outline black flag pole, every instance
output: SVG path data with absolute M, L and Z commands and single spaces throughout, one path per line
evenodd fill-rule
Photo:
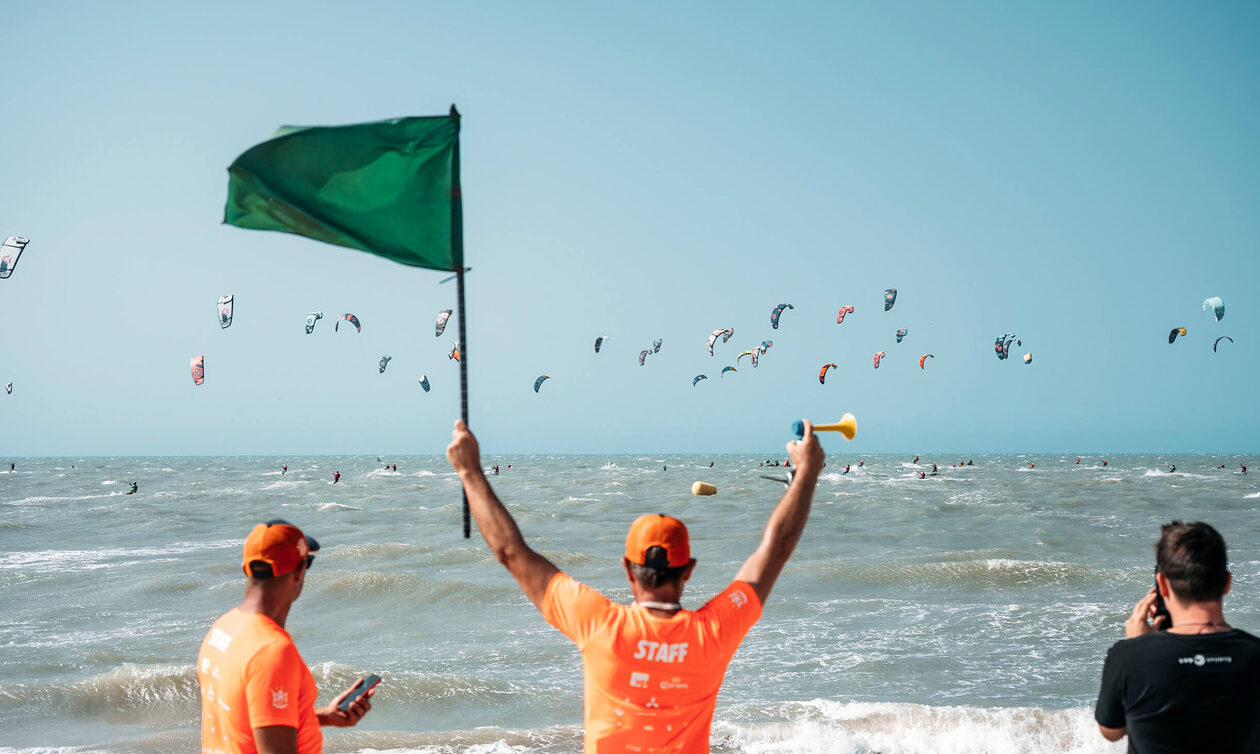
M 465 317 L 465 294 L 464 279 L 465 271 L 462 266 L 457 273 L 457 303 L 459 322 L 459 354 L 461 417 L 464 422 L 468 424 L 467 353 L 467 347 Z M 470 512 L 466 489 L 463 489 L 462 515 L 463 519 L 463 535 L 466 540 L 471 537 L 471 529 Z

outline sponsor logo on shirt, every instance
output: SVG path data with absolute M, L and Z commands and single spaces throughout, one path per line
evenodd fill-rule
M 222 652 L 226 652 L 229 645 L 233 639 L 233 637 L 217 627 L 213 627 L 207 641 L 209 645 Z
M 647 688 L 649 681 L 649 674 L 640 672 L 632 672 L 630 678 L 630 686 L 638 688 Z
M 288 693 L 282 688 L 278 688 L 271 691 L 272 702 L 272 706 L 277 709 L 285 709 L 288 704 Z
M 688 643 L 670 644 L 644 640 L 640 640 L 633 659 L 645 659 L 660 662 L 672 663 L 684 661 L 687 653 Z
M 742 608 L 747 602 L 747 596 L 741 591 L 734 591 L 729 596 L 731 601 L 735 608 Z
M 1190 657 L 1184 657 L 1178 658 L 1178 663 L 1182 665 L 1194 665 L 1197 667 L 1201 667 L 1207 664 L 1232 663 L 1232 657 L 1228 656 L 1206 657 L 1200 653 Z
M 679 677 L 674 677 L 667 680 L 664 680 L 659 683 L 659 687 L 663 690 L 680 689 L 688 689 L 688 684 Z

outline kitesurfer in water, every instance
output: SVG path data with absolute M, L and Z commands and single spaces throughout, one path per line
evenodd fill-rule
M 12 473 L 15 469 L 15 464 L 11 462 L 10 466 L 10 470 Z
M 499 475 L 500 471 L 500 468 L 498 464 L 497 464 L 493 466 L 493 471 L 495 475 Z
M 859 466 L 860 468 L 864 466 L 864 461 L 859 461 Z
M 1102 462 L 1102 466 L 1105 467 L 1108 465 L 1108 461 L 1104 460 Z
M 341 476 L 339 471 L 335 471 L 334 474 L 333 480 L 333 484 L 335 484 L 339 481 L 340 477 Z
M 1176 469 L 1175 465 L 1171 465 L 1166 463 L 1167 473 L 1174 473 Z
M 714 465 L 714 462 L 712 461 L 710 461 L 709 466 L 711 469 Z
M 927 477 L 926 476 L 925 472 L 921 471 L 918 472 L 920 480 L 921 479 L 925 479 Z
M 287 471 L 287 464 L 283 465 L 282 466 L 282 475 L 283 475 L 288 472 Z
M 1242 474 L 1246 474 L 1247 472 L 1247 466 L 1245 465 L 1240 464 Z
M 933 463 L 932 465 L 932 469 L 931 474 L 936 474 L 938 470 L 937 465 L 938 464 Z
M 850 465 L 846 464 L 844 471 L 841 475 L 847 475 L 850 471 Z
M 126 494 L 130 495 L 131 494 L 135 494 L 138 490 L 138 482 L 134 481 L 129 481 L 130 489 Z
M 917 455 L 915 455 L 913 461 L 913 463 L 917 464 L 919 461 L 919 456 Z

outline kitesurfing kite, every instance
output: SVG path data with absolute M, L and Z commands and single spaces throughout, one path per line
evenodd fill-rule
M 1228 340 L 1232 343 L 1234 342 L 1231 337 L 1227 336 L 1221 336 L 1216 339 L 1213 345 L 1213 351 L 1216 352 L 1217 346 L 1221 340 Z
M 458 362 L 460 359 L 460 343 L 457 339 L 451 350 L 448 354 L 448 359 L 452 359 Z
M 1032 361 L 1032 353 L 1027 353 L 1023 356 L 1023 360 L 1025 364 L 1030 364 Z
M 1225 307 L 1221 297 L 1211 297 L 1203 300 L 1202 309 L 1205 311 L 1211 309 L 1217 322 L 1221 321 L 1225 315 Z
M 361 327 L 360 322 L 356 316 L 350 313 L 346 313 L 335 323 L 335 332 L 339 331 L 339 325 L 340 321 L 346 321 L 355 326 L 357 332 L 361 332 Z
M 754 355 L 756 351 L 752 350 L 744 350 L 739 353 L 736 360 L 736 364 L 738 364 L 740 359 L 747 355 Z
M 596 353 L 600 352 L 601 347 L 606 340 L 609 339 L 609 336 L 600 336 L 595 339 L 594 345 L 594 349 Z
M 764 353 L 773 346 L 773 341 L 771 340 L 762 341 L 761 348 L 762 353 Z
M 380 358 L 379 365 L 379 373 L 383 374 L 385 372 L 388 362 L 393 358 L 389 355 L 385 355 Z
M 13 389 L 13 383 L 9 381 L 6 385 L 6 392 L 7 394 L 11 394 Z
M 828 369 L 838 368 L 836 363 L 829 363 L 824 365 L 819 369 L 818 377 L 820 384 L 825 384 L 825 377 Z
M 659 353 L 660 349 L 664 339 L 658 338 L 653 341 L 653 353 Z
M 707 376 L 703 374 L 697 374 L 693 379 L 693 387 L 701 380 L 708 380 Z
M 725 343 L 734 335 L 734 328 L 725 328 L 713 331 L 708 337 L 707 342 L 707 347 L 711 356 L 714 355 L 713 351 L 713 347 L 718 337 L 722 336 L 722 342 Z
M 306 316 L 305 331 L 308 335 L 312 333 L 318 320 L 323 318 L 322 312 L 311 312 Z
M 1178 335 L 1185 336 L 1187 331 L 1183 326 L 1182 328 L 1173 328 L 1170 332 L 1168 338 L 1168 344 L 1173 344 Z
M 921 369 L 924 369 L 925 360 L 928 358 L 935 358 L 933 354 L 924 354 L 920 359 L 919 363 Z
M 752 365 L 754 368 L 758 366 L 759 355 L 763 352 L 759 349 L 753 349 L 750 355 L 750 358 Z
M 1022 342 L 1014 337 L 1013 333 L 1007 332 L 995 339 L 995 352 L 999 360 L 1006 360 L 1009 356 L 1009 349 L 1012 342 L 1018 345 L 1022 345 Z
M 726 366 L 722 371 L 720 376 L 724 376 L 725 372 L 737 372 L 737 369 L 733 366 Z
M 878 369 L 880 365 L 880 360 L 885 357 L 885 352 L 881 351 L 874 354 L 873 359 L 874 368 Z
M 232 323 L 233 316 L 234 298 L 233 294 L 218 298 L 218 309 L 219 321 L 222 329 L 229 327 Z
M 190 365 L 191 375 L 195 385 L 201 386 L 204 382 L 204 355 L 191 358 Z
M 417 380 L 426 393 L 430 391 L 430 384 L 427 378 L 427 375 L 423 375 Z
M 452 310 L 446 309 L 438 313 L 435 323 L 435 337 L 440 337 L 443 333 L 449 319 L 452 314 Z
M 778 329 L 780 316 L 784 309 L 794 309 L 794 306 L 790 304 L 779 304 L 772 312 L 770 320 L 773 329 Z
M 0 258 L 0 279 L 6 279 L 11 276 L 23 250 L 30 241 L 26 237 L 10 236 L 5 240 Z
M 543 374 L 536 379 L 534 383 L 534 390 L 537 394 L 540 388 L 544 381 L 550 378 L 549 375 Z
M 646 350 L 641 351 L 638 357 L 638 361 L 640 366 L 644 366 L 646 358 L 650 353 L 650 351 L 645 349 Z
M 896 331 L 896 342 L 900 343 L 904 337 L 908 334 L 908 328 L 903 328 Z
M 839 324 L 843 323 L 846 314 L 851 314 L 854 310 L 854 306 L 844 305 L 846 306 L 841 306 L 838 312 L 836 322 Z
M 891 309 L 895 303 L 897 295 L 897 291 L 895 288 L 885 289 L 884 296 L 884 310 L 887 311 Z

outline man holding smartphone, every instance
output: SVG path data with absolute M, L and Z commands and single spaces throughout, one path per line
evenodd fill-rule
M 197 671 L 202 697 L 202 754 L 319 754 L 322 750 L 322 725 L 354 726 L 370 708 L 370 688 L 345 707 L 338 706 L 365 683 L 361 680 L 324 707 L 315 707 L 317 691 L 313 677 L 284 626 L 292 603 L 300 596 L 305 578 L 320 544 L 284 520 L 275 520 L 256 526 L 245 541 L 243 567 L 247 579 L 244 602 L 217 620 L 203 641 L 198 656 Z
M 726 589 L 694 612 L 681 606 L 683 588 L 697 562 L 691 555 L 688 530 L 680 520 L 661 514 L 642 515 L 631 524 L 622 561 L 635 602 L 631 605 L 618 605 L 563 572 L 526 544 L 515 522 L 491 488 L 482 469 L 477 441 L 463 421 L 458 421 L 446 456 L 462 480 L 473 517 L 491 552 L 503 563 L 546 620 L 575 642 L 583 657 L 585 752 L 708 752 L 710 728 L 717 696 L 729 661 L 754 622 L 805 528 L 824 455 L 810 424 L 804 423 L 803 439 L 787 445 L 795 473 L 787 490 L 771 514 L 760 543 Z
M 1156 546 L 1156 586 L 1138 601 L 1125 625 L 1126 638 L 1112 646 L 1107 655 L 1095 715 L 1101 734 L 1111 742 L 1129 736 L 1129 752 L 1260 752 L 1260 722 L 1255 714 L 1260 708 L 1260 639 L 1229 625 L 1223 615 L 1223 600 L 1233 581 L 1227 568 L 1226 547 L 1222 536 L 1209 524 L 1174 521 L 1164 526 Z M 1162 598 L 1170 618 L 1157 614 L 1157 601 Z

